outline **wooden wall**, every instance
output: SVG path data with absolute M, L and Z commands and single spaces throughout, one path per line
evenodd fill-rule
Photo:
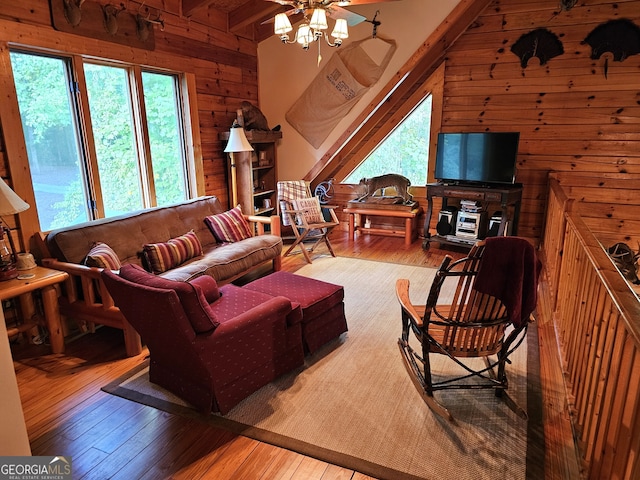
M 77 54 L 83 54 L 193 73 L 197 94 L 195 101 L 198 107 L 196 130 L 201 134 L 197 154 L 201 152 L 203 163 L 204 193 L 216 195 L 226 204 L 228 198 L 225 161 L 218 133 L 229 129 L 241 101 L 247 100 L 258 104 L 257 59 L 257 46 L 250 34 L 242 35 L 227 33 L 227 14 L 211 9 L 202 11 L 189 18 L 180 16 L 180 0 L 126 1 L 127 12 L 149 11 L 154 19 L 160 13 L 165 23 L 164 30 L 155 27 L 155 49 L 151 51 L 133 48 L 115 43 L 59 32 L 53 29 L 48 0 L 0 1 L 0 47 L 13 44 L 18 44 Z M 25 168 L 19 155 L 9 156 L 4 142 L 0 141 L 0 176 L 12 184 L 11 173 Z M 1 140 L 14 126 L 16 115 L 3 109 L 0 120 Z M 31 216 L 21 215 L 22 229 L 30 233 L 38 230 L 33 212 L 28 210 Z M 100 0 L 101 4 L 114 3 L 107 0 Z M 4 102 L 6 92 L 2 92 Z
M 640 174 L 613 174 L 609 173 L 591 174 L 559 172 L 552 174 L 567 196 L 574 201 L 572 209 L 579 214 L 585 224 L 601 244 L 605 247 L 609 247 L 619 242 L 625 243 L 635 250 L 640 250 Z
M 591 46 L 582 42 L 595 27 L 612 19 L 627 18 L 640 25 L 640 1 L 580 0 L 570 11 L 559 12 L 557 0 L 494 0 L 449 50 L 446 61 L 442 131 L 521 131 L 517 179 L 524 184 L 524 195 L 519 234 L 534 239 L 540 239 L 546 200 L 547 176 L 550 171 L 608 173 L 640 173 L 640 55 L 631 56 L 622 62 L 614 62 L 610 53 L 598 60 L 590 60 Z M 520 65 L 520 59 L 510 49 L 520 36 L 537 28 L 546 28 L 558 36 L 564 47 L 564 54 L 551 59 L 544 65 L 540 65 L 538 58 L 532 58 L 524 70 Z M 614 226 L 629 219 L 634 212 L 612 207 L 618 202 L 615 193 L 604 186 L 600 196 L 609 198 L 611 214 L 607 221 Z M 605 63 L 608 56 L 608 71 L 605 77 Z

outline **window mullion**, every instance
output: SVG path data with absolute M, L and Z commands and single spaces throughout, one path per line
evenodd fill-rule
M 142 185 L 144 202 L 147 207 L 152 207 L 157 205 L 150 144 L 148 127 L 144 97 L 142 77 L 142 73 L 140 68 L 136 66 L 130 70 L 130 85 L 134 116 L 133 121 L 136 134 L 138 141 L 138 163 Z
M 86 87 L 86 83 L 83 60 L 78 56 L 72 56 L 72 77 L 76 83 L 77 87 L 76 97 L 80 131 L 85 159 L 83 167 L 86 179 L 87 196 L 91 204 L 87 207 L 90 210 L 92 219 L 105 217 L 105 213 L 102 195 L 100 179 L 97 160 L 95 141 L 90 113 L 88 95 Z

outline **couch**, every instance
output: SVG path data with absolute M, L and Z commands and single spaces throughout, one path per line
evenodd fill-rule
M 67 272 L 70 278 L 65 282 L 60 300 L 60 311 L 65 316 L 81 322 L 91 329 L 95 323 L 123 329 L 127 356 L 137 355 L 142 349 L 140 337 L 114 304 L 100 277 L 101 268 L 84 265 L 88 253 L 97 242 L 108 245 L 117 256 L 121 264 L 142 264 L 144 258 L 141 254 L 144 245 L 165 242 L 193 230 L 201 245 L 203 254 L 190 259 L 176 267 L 158 274 L 168 280 L 189 281 L 204 275 L 212 276 L 220 286 L 226 284 L 267 263 L 271 264 L 274 271 L 280 270 L 282 243 L 280 235 L 280 222 L 278 217 L 244 216 L 258 234 L 232 243 L 219 243 L 204 222 L 205 217 L 223 213 L 223 208 L 216 197 L 209 196 L 186 201 L 175 205 L 150 209 L 62 228 L 40 235 L 42 264 L 47 267 Z
M 135 265 L 123 265 L 118 275 L 110 270 L 104 270 L 101 275 L 116 304 L 142 337 L 150 351 L 149 380 L 167 389 L 190 403 L 202 413 L 219 412 L 224 415 L 239 402 L 280 375 L 303 365 L 304 359 L 301 331 L 301 308 L 284 297 L 264 294 L 229 284 L 219 287 L 210 276 L 200 276 L 188 282 L 176 282 L 149 273 Z

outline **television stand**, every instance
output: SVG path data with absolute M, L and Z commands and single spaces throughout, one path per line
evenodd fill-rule
M 455 238 L 455 232 L 450 232 L 454 235 L 431 235 L 430 228 L 433 212 L 433 197 L 442 197 L 442 209 L 447 208 L 449 199 L 472 200 L 481 202 L 486 212 L 490 204 L 500 204 L 501 219 L 497 234 L 499 236 L 505 235 L 507 225 L 511 224 L 511 235 L 517 235 L 522 193 L 522 184 L 504 185 L 496 185 L 446 184 L 439 182 L 426 185 L 427 210 L 425 219 L 423 249 L 429 248 L 430 242 L 437 242 L 445 245 L 466 246 L 470 247 L 476 241 L 465 238 L 463 242 Z M 478 239 L 485 238 L 483 233 Z

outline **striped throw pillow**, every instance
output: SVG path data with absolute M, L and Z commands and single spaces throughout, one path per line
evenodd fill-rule
M 240 205 L 226 212 L 219 214 L 205 217 L 204 221 L 213 234 L 218 243 L 230 243 L 239 241 L 243 239 L 252 237 L 253 235 L 248 223 L 242 213 Z
M 102 242 L 95 242 L 92 246 L 84 261 L 85 265 L 90 267 L 105 268 L 112 270 L 119 270 L 121 266 L 121 263 L 117 255 L 110 246 Z
M 162 273 L 175 267 L 196 256 L 202 255 L 202 246 L 193 230 L 186 234 L 172 239 L 164 243 L 147 244 L 143 246 L 143 252 L 149 270 L 154 273 Z

